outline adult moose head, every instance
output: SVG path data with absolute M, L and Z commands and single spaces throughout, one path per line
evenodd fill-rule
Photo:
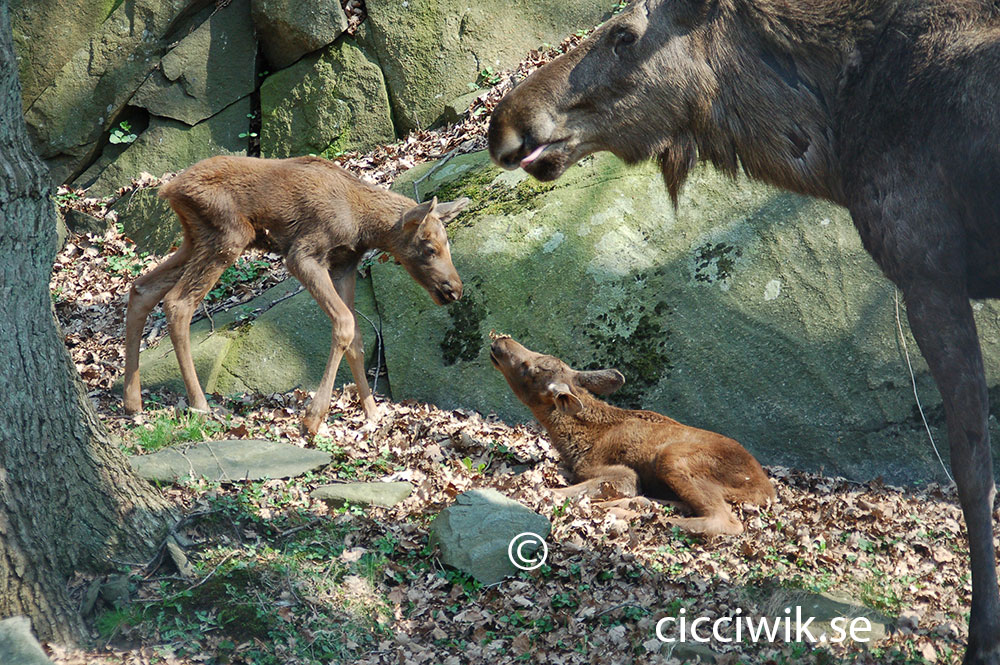
M 964 664 L 1000 664 L 1000 614 L 991 512 L 995 492 L 987 426 L 988 400 L 981 353 L 969 298 L 1000 298 L 1000 5 L 996 0 L 638 0 L 625 12 L 607 22 L 576 49 L 552 61 L 521 83 L 496 107 L 488 133 L 492 158 L 505 168 L 521 167 L 541 180 L 553 180 L 586 154 L 608 150 L 628 162 L 657 159 L 674 201 L 691 167 L 701 158 L 734 175 L 740 167 L 750 176 L 794 191 L 832 200 L 848 208 L 868 252 L 904 294 L 909 322 L 943 397 L 959 499 L 968 525 L 973 587 L 969 641 Z

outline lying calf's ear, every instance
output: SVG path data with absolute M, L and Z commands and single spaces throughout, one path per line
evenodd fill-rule
M 549 384 L 548 390 L 558 411 L 563 414 L 572 416 L 580 412 L 583 407 L 582 401 L 575 395 L 571 391 L 570 387 L 564 383 L 561 382 Z
M 624 376 L 616 369 L 608 369 L 588 371 L 578 371 L 575 376 L 575 380 L 577 384 L 589 391 L 594 393 L 603 395 L 613 393 L 623 386 L 625 382 Z

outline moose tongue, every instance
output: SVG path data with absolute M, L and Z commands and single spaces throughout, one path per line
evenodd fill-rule
M 549 144 L 542 144 L 535 148 L 529 155 L 525 157 L 521 160 L 520 165 L 522 168 L 528 165 L 537 159 L 543 151 L 547 148 Z

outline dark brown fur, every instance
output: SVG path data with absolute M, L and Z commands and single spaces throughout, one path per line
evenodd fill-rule
M 619 409 L 593 397 L 592 392 L 607 394 L 622 386 L 625 378 L 616 370 L 577 372 L 555 357 L 532 352 L 509 337 L 498 337 L 491 346 L 491 362 L 500 370 L 519 399 L 528 406 L 547 431 L 563 462 L 569 467 L 577 484 L 555 492 L 567 497 L 582 494 L 597 496 L 608 486 L 624 497 L 634 497 L 641 492 L 655 496 L 676 496 L 696 515 L 671 521 L 687 530 L 711 535 L 743 533 L 743 527 L 726 502 L 764 504 L 775 499 L 774 489 L 759 463 L 737 441 L 716 433 L 687 426 L 652 411 Z
M 360 330 L 353 311 L 357 267 L 364 253 L 372 247 L 389 251 L 440 305 L 461 298 L 462 283 L 452 264 L 447 236 L 443 224 L 464 209 L 468 199 L 438 205 L 437 200 L 418 205 L 406 197 L 366 183 L 326 160 L 314 157 L 273 160 L 238 157 L 213 157 L 191 166 L 160 189 L 159 195 L 168 201 L 177 215 L 183 231 L 183 241 L 179 249 L 149 273 L 137 279 L 131 288 L 126 319 L 126 362 L 124 378 L 124 406 L 130 414 L 142 410 L 138 361 L 142 331 L 149 312 L 161 299 L 191 408 L 205 410 L 209 407 L 198 381 L 190 351 L 189 324 L 194 310 L 225 269 L 247 248 L 260 247 L 282 255 L 289 270 L 303 285 L 332 320 L 333 340 L 328 364 L 303 422 L 307 433 L 314 435 L 327 414 L 337 370 L 345 353 L 367 418 L 374 418 L 378 412 L 365 378 Z
M 1000 298 L 1000 2 L 993 0 L 637 0 L 629 10 L 611 20 L 575 50 L 545 66 L 512 91 L 496 108 L 488 134 L 493 159 L 510 169 L 520 165 L 540 179 L 555 179 L 585 154 L 606 149 L 631 162 L 657 157 L 674 200 L 693 163 L 702 158 L 733 174 L 741 167 L 749 176 L 798 192 L 828 199 L 848 207 L 866 249 L 905 296 L 909 322 L 942 395 L 959 498 L 968 527 L 973 586 L 969 644 L 963 663 L 1000 665 L 1000 611 L 991 512 L 995 493 L 987 425 L 988 403 L 983 363 L 969 298 Z

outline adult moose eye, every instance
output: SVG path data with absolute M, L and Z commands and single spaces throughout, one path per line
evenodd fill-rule
M 620 57 L 637 41 L 637 34 L 628 29 L 619 29 L 612 35 L 612 50 L 615 56 Z

